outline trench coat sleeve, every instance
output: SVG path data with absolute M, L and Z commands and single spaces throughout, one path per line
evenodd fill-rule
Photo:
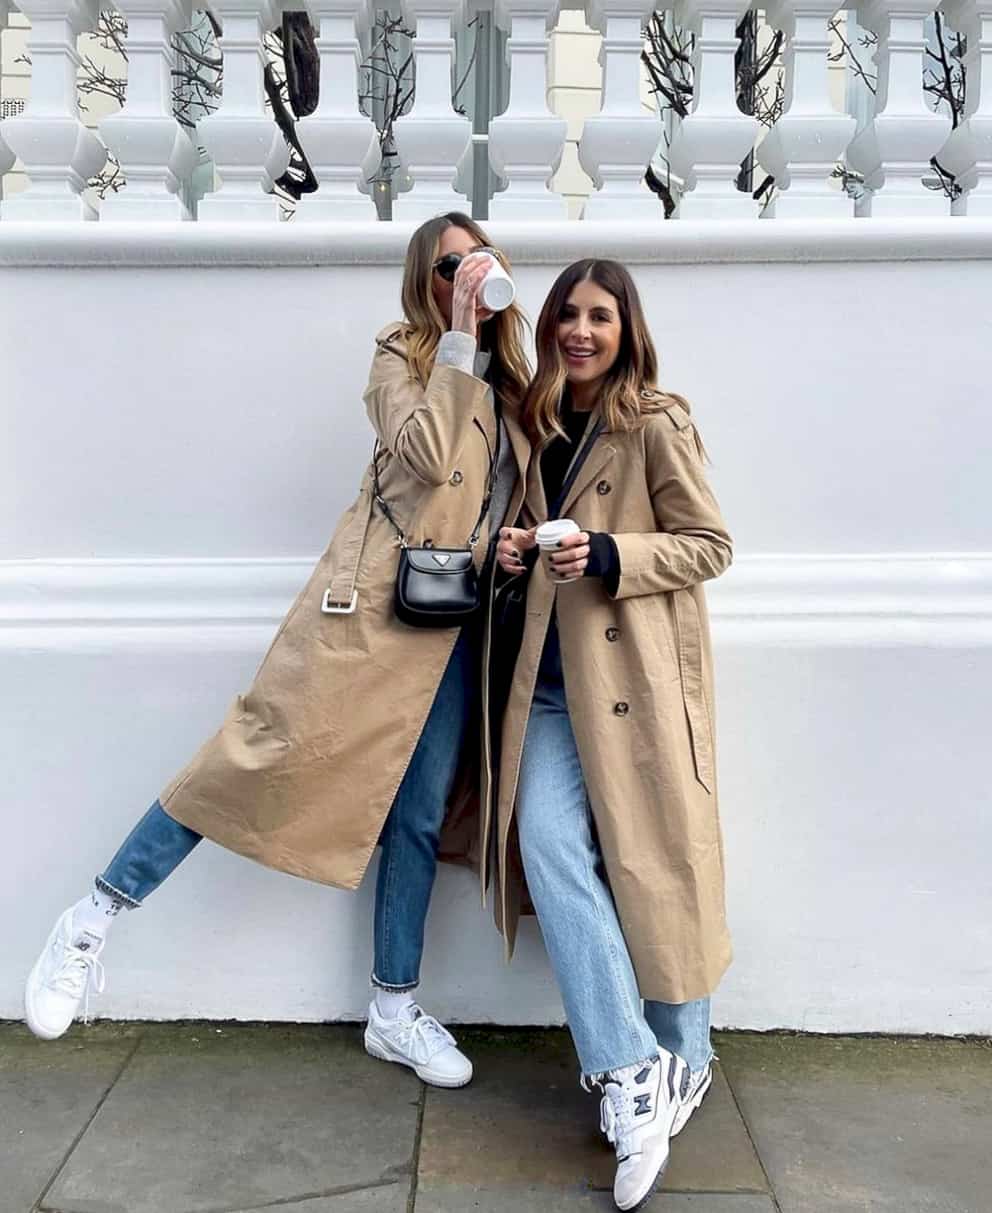
M 417 479 L 433 487 L 444 485 L 455 470 L 459 454 L 475 417 L 482 409 L 488 389 L 484 381 L 452 365 L 435 365 L 425 389 L 411 377 L 409 366 L 402 354 L 379 345 L 373 360 L 368 385 L 363 397 L 369 418 L 382 445 Z
M 611 535 L 619 552 L 620 578 L 611 597 L 618 599 L 682 589 L 720 575 L 732 562 L 732 542 L 706 479 L 694 429 L 686 411 L 676 406 L 649 419 L 644 430 L 645 472 L 658 530 L 652 533 L 620 533 Z

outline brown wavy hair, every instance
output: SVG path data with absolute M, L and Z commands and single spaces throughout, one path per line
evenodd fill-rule
M 590 280 L 615 298 L 621 323 L 621 339 L 617 358 L 605 376 L 599 404 L 608 429 L 630 431 L 641 427 L 645 419 L 676 403 L 689 412 L 689 403 L 678 394 L 661 390 L 657 385 L 658 358 L 635 283 L 626 268 L 617 261 L 589 258 L 573 262 L 557 277 L 541 310 L 536 329 L 537 370 L 524 400 L 522 420 L 527 433 L 538 448 L 547 445 L 557 435 L 566 434 L 559 419 L 562 400 L 567 388 L 567 367 L 558 342 L 558 324 L 574 287 Z M 696 442 L 702 456 L 702 446 L 697 433 Z
M 413 233 L 406 256 L 401 297 L 406 323 L 407 356 L 412 376 L 422 387 L 426 385 L 433 367 L 438 344 L 447 327 L 433 294 L 432 286 L 433 264 L 437 260 L 441 236 L 450 227 L 457 226 L 469 233 L 480 245 L 493 246 L 483 229 L 468 216 L 459 212 L 448 212 L 426 221 Z M 479 348 L 490 353 L 489 380 L 497 399 L 516 408 L 521 406 L 530 377 L 530 368 L 525 352 L 526 317 L 515 301 L 509 308 L 495 314 L 480 327 Z M 497 249 L 499 261 L 510 272 L 509 260 Z

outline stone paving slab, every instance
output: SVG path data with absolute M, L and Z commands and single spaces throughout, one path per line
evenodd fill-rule
M 415 1213 L 610 1213 L 615 1207 L 609 1192 L 538 1185 L 492 1188 L 453 1184 L 440 1186 L 429 1184 L 418 1188 Z M 771 1196 L 755 1195 L 663 1192 L 656 1195 L 645 1208 L 644 1213 L 777 1213 Z
M 406 1213 L 409 1199 L 409 1180 L 387 1186 L 378 1186 L 357 1191 L 274 1205 L 268 1203 L 260 1209 L 241 1208 L 235 1213 Z
M 64 1158 L 93 1115 L 139 1040 L 138 1032 L 125 1028 L 94 1028 L 84 1044 L 75 1034 L 52 1043 L 38 1040 L 19 1024 L 0 1024 L 0 1208 L 5 1213 L 27 1213 L 61 1165 Z
M 201 1024 L 193 1026 L 155 1025 L 144 1028 L 140 1046 L 46 1198 L 45 1206 L 69 1213 L 208 1213 L 253 1208 L 274 1202 L 326 1197 L 326 1206 L 312 1204 L 307 1213 L 350 1213 L 348 1201 L 333 1191 L 392 1181 L 409 1184 L 423 1088 L 411 1072 L 370 1059 L 362 1049 L 360 1029 L 351 1027 L 238 1025 L 230 1027 Z M 370 1197 L 354 1197 L 351 1209 L 384 1208 Z M 393 1200 L 395 1191 L 379 1189 L 378 1199 Z
M 720 1054 L 783 1213 L 987 1213 L 992 1209 L 992 1172 L 988 1163 L 992 1142 L 992 1046 L 975 1042 L 738 1035 L 725 1038 Z
M 422 1131 L 419 1172 L 422 1184 L 445 1185 L 561 1185 L 569 1189 L 612 1188 L 616 1157 L 599 1130 L 599 1098 L 579 1088 L 577 1061 L 565 1031 L 461 1031 L 458 1038 L 476 1067 L 472 1086 L 454 1092 L 428 1092 Z M 724 1079 L 719 1073 L 703 1105 L 674 1144 L 664 1186 L 667 1191 L 690 1190 L 713 1192 L 766 1191 L 765 1177 Z

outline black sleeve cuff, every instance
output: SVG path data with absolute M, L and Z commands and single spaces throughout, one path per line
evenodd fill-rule
M 604 532 L 589 532 L 590 556 L 583 576 L 600 576 L 608 592 L 614 595 L 619 585 L 620 575 L 620 559 L 617 547 L 611 536 Z

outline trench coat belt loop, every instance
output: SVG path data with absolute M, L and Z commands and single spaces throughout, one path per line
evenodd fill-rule
M 354 612 L 357 606 L 357 592 L 355 586 L 363 552 L 374 500 L 369 473 L 363 486 L 366 502 L 355 514 L 347 529 L 342 542 L 341 556 L 337 563 L 334 575 L 324 595 L 321 606 L 322 612 L 330 614 L 349 614 Z

